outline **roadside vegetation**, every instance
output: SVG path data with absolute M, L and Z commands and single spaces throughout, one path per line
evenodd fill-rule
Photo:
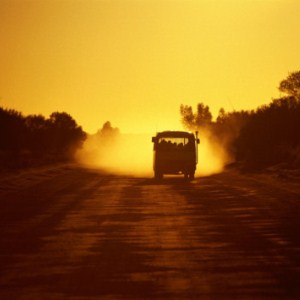
M 41 115 L 33 115 L 23 116 L 20 112 L 10 109 L 0 108 L 0 170 L 24 168 L 29 167 L 60 162 L 64 162 L 72 160 L 76 151 L 83 143 L 86 137 L 86 133 L 82 129 L 70 115 L 64 112 L 53 112 L 48 119 Z
M 286 79 L 280 82 L 279 89 L 284 96 L 272 100 L 270 104 L 262 106 L 250 111 L 238 111 L 226 112 L 222 107 L 217 117 L 214 121 L 209 107 L 203 103 L 198 103 L 196 113 L 190 105 L 181 105 L 180 112 L 182 124 L 188 130 L 194 131 L 198 130 L 201 136 L 205 135 L 210 142 L 226 152 L 226 164 L 234 163 L 248 170 L 253 170 L 278 166 L 291 169 L 300 167 L 300 70 L 289 74 Z M 19 111 L 0 107 L 0 170 L 24 168 L 74 160 L 77 151 L 81 148 L 88 136 L 70 115 L 65 112 L 54 112 L 47 118 L 41 115 L 31 115 L 25 116 Z M 98 148 L 109 148 L 120 134 L 118 128 L 113 128 L 110 122 L 106 122 L 103 126 L 95 135 L 91 135 L 88 141 Z
M 183 126 L 189 130 L 198 131 L 207 135 L 211 141 L 219 145 L 227 151 L 228 162 L 234 162 L 248 170 L 255 170 L 275 166 L 280 166 L 286 168 L 300 168 L 300 71 L 289 73 L 288 77 L 280 82 L 279 89 L 285 96 L 277 99 L 273 99 L 271 103 L 250 111 L 239 111 L 227 112 L 221 107 L 218 117 L 213 122 L 209 107 L 202 103 L 197 104 L 197 111 L 194 113 L 192 107 L 187 105 L 181 105 L 180 110 L 181 118 Z

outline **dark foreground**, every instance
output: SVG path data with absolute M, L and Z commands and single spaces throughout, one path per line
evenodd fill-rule
M 35 171 L 18 175 L 2 176 L 0 186 L 0 299 L 208 299 L 295 299 L 300 297 L 300 185 L 283 178 L 273 179 L 266 176 L 246 176 L 231 172 L 198 179 L 190 183 L 185 182 L 180 178 L 166 178 L 161 184 L 146 178 L 135 178 L 109 175 L 96 171 L 66 166 L 60 168 Z

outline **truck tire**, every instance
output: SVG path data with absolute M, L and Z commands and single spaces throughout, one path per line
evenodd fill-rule
M 163 179 L 163 173 L 159 171 L 155 171 L 154 174 L 154 176 L 156 180 L 160 180 Z

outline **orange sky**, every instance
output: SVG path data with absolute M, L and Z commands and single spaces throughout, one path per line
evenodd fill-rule
M 0 0 L 0 71 L 0 105 L 22 111 L 26 114 L 40 113 L 47 116 L 54 111 L 65 111 L 71 114 L 86 131 L 93 133 L 108 119 L 123 132 L 153 132 L 164 129 L 177 129 L 180 125 L 179 107 L 181 103 L 195 106 L 199 101 L 209 105 L 215 117 L 222 106 L 226 111 L 255 108 L 259 105 L 269 103 L 272 97 L 279 97 L 278 84 L 291 71 L 300 70 L 300 0 L 113 0 L 76 1 L 68 0 Z

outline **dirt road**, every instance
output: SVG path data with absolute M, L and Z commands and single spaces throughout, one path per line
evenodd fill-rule
M 198 178 L 189 184 L 180 178 L 166 178 L 160 183 L 150 178 L 137 178 L 113 175 L 71 166 L 40 170 L 2 177 L 0 181 L 0 299 L 242 299 L 295 299 L 300 297 L 300 184 L 295 184 L 284 178 L 270 179 L 266 176 L 240 175 L 232 171 L 208 177 Z

